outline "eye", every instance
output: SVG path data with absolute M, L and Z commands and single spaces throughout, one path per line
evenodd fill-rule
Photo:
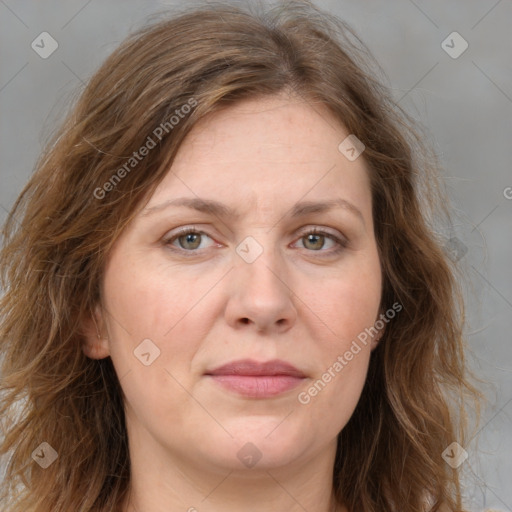
M 316 252 L 327 252 L 331 255 L 336 254 L 340 252 L 347 247 L 348 243 L 346 239 L 338 237 L 332 233 L 323 230 L 315 229 L 317 228 L 304 232 L 299 240 L 306 240 L 302 243 L 306 248 Z M 335 246 L 334 250 L 329 251 L 321 250 L 325 244 L 326 238 L 334 242 Z
M 193 228 L 183 228 L 176 234 L 165 240 L 164 241 L 165 245 L 170 245 L 173 250 L 189 252 L 198 252 L 194 250 L 199 249 L 203 237 L 211 238 L 207 234 L 203 232 Z M 174 240 L 178 242 L 179 246 L 177 247 L 173 244 Z

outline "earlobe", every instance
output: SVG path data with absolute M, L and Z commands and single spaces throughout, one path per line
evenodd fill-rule
M 371 342 L 371 350 L 373 351 L 379 344 L 384 334 L 386 327 L 386 325 L 384 321 L 382 321 L 382 316 L 386 316 L 382 313 L 381 314 L 376 321 L 374 325 L 378 327 L 378 324 L 381 324 L 382 326 L 383 327 L 379 328 L 378 332 L 373 338 Z
M 82 352 L 88 357 L 92 359 L 102 359 L 108 357 L 110 353 L 108 336 L 102 335 L 104 323 L 98 305 L 95 309 L 94 314 L 91 314 L 81 322 L 82 340 Z
M 371 344 L 371 349 L 372 351 L 377 348 L 377 347 L 379 344 L 384 332 L 384 329 L 383 329 L 372 339 Z
M 92 359 L 102 359 L 108 357 L 110 354 L 108 344 L 108 339 L 102 338 L 91 339 L 87 338 L 83 340 L 82 348 L 83 354 Z

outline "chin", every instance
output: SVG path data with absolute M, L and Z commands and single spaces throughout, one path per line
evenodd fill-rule
M 314 442 L 313 435 L 309 436 L 297 425 L 287 419 L 283 421 L 286 415 L 281 417 L 269 416 L 251 416 L 221 422 L 233 437 L 219 433 L 215 434 L 215 439 L 211 438 L 211 431 L 209 435 L 208 444 L 212 447 L 209 451 L 209 457 L 214 456 L 221 465 L 233 470 L 248 469 L 268 469 L 280 467 L 290 464 L 301 454 L 305 452 Z M 208 434 L 205 433 L 205 441 Z

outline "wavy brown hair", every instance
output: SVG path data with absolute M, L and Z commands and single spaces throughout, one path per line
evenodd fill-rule
M 130 466 L 122 390 L 110 358 L 95 361 L 83 355 L 81 322 L 101 303 L 100 286 L 107 254 L 119 235 L 145 204 L 169 169 L 184 138 L 202 117 L 249 98 L 273 96 L 286 91 L 311 105 L 325 105 L 344 126 L 367 146 L 363 155 L 370 169 L 375 231 L 383 273 L 382 308 L 399 302 L 404 310 L 388 325 L 378 348 L 372 353 L 366 384 L 352 417 L 340 434 L 332 481 L 336 498 L 353 512 L 462 510 L 459 472 L 448 466 L 440 455 L 454 440 L 465 446 L 468 427 L 464 404 L 479 394 L 471 383 L 464 354 L 464 306 L 456 270 L 445 253 L 436 226 L 449 219 L 436 155 L 425 143 L 421 127 L 393 101 L 390 90 L 376 77 L 382 70 L 353 30 L 344 22 L 310 4 L 298 1 L 268 10 L 224 4 L 197 5 L 158 18 L 129 36 L 96 72 L 39 159 L 35 171 L 14 204 L 3 229 L 4 243 L 0 258 L 2 288 L 0 338 L 2 360 L 0 409 L 3 425 L 0 455 L 10 455 L 0 499 L 3 512 L 109 512 L 118 510 L 130 485 Z M 192 98 L 198 103 L 151 151 L 105 193 L 97 193 L 164 122 Z M 32 453 L 44 441 L 58 448 L 58 459 L 45 470 L 33 461 Z

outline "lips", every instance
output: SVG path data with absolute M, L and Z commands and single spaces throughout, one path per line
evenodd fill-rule
M 231 362 L 204 373 L 214 382 L 230 392 L 250 398 L 267 398 L 279 395 L 296 387 L 306 378 L 305 374 L 289 363 L 279 360 L 274 360 L 261 363 L 253 360 L 246 359 Z
M 280 376 L 287 375 L 301 378 L 306 376 L 303 373 L 292 365 L 284 361 L 276 360 L 261 363 L 248 359 L 244 359 L 228 363 L 213 370 L 205 372 L 208 375 L 234 375 L 257 376 Z

